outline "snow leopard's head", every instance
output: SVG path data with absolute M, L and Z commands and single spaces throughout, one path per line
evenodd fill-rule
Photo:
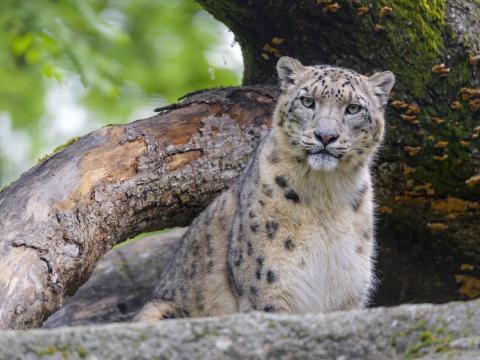
M 388 97 L 395 80 L 394 75 L 388 71 L 375 74 L 369 77 L 358 74 L 352 70 L 325 65 L 311 66 L 304 66 L 294 58 L 282 57 L 278 62 L 277 66 L 282 92 L 275 113 L 274 126 L 278 127 L 281 135 L 291 153 L 298 159 L 304 159 L 313 170 L 331 171 L 340 167 L 364 163 L 375 151 L 382 140 L 384 131 L 384 112 Z

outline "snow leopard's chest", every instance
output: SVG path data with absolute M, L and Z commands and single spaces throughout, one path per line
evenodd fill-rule
M 288 276 L 286 285 L 291 297 L 293 310 L 300 313 L 311 312 L 326 312 L 350 309 L 361 306 L 365 302 L 372 285 L 372 244 L 361 252 L 359 252 L 359 247 L 363 240 L 354 227 L 345 221 L 329 224 L 314 224 L 305 227 L 302 231 L 305 242 L 302 250 L 297 256 L 296 265 L 287 270 Z

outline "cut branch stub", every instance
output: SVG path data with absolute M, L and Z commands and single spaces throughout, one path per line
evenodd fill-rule
M 210 201 L 213 196 L 224 189 L 238 176 L 261 134 L 269 125 L 277 91 L 271 88 L 248 87 L 213 90 L 187 97 L 173 109 L 147 119 L 120 126 L 109 126 L 88 134 L 36 166 L 0 193 L 0 259 L 0 329 L 33 327 L 40 325 L 45 318 L 59 307 L 64 296 L 73 293 L 89 276 L 98 260 L 115 244 L 142 232 L 185 224 Z

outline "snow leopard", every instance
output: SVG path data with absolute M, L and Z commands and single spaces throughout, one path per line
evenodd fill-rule
M 159 281 L 153 300 L 147 303 L 136 317 L 136 321 L 152 321 L 171 318 L 213 316 L 252 311 L 301 314 L 306 313 L 321 313 L 362 308 L 367 304 L 375 286 L 374 266 L 375 258 L 374 199 L 371 172 L 375 157 L 383 138 L 385 125 L 384 113 L 395 78 L 389 70 L 365 76 L 349 69 L 325 65 L 306 66 L 289 57 L 281 57 L 277 64 L 281 92 L 273 114 L 271 130 L 259 143 L 242 174 L 233 185 L 214 200 L 192 223 L 182 238 L 180 247 Z

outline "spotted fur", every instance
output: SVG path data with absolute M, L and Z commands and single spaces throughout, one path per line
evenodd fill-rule
M 291 313 L 326 312 L 359 308 L 366 304 L 374 285 L 373 267 L 374 247 L 373 200 L 370 167 L 384 133 L 384 109 L 395 78 L 389 71 L 366 77 L 351 70 L 328 66 L 304 66 L 294 59 L 283 57 L 277 65 L 282 91 L 274 114 L 272 130 L 259 144 L 242 175 L 234 185 L 220 196 L 195 219 L 184 236 L 179 250 L 160 280 L 154 301 L 146 305 L 136 320 L 157 320 L 175 317 L 221 315 L 254 310 Z

